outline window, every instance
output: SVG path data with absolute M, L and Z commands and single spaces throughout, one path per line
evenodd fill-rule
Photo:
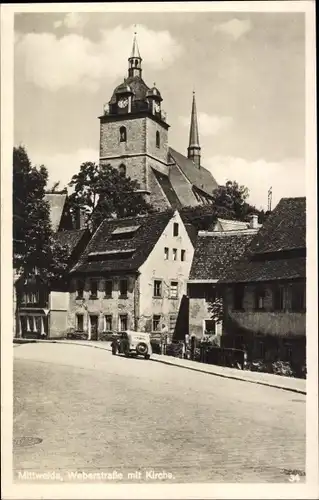
M 169 248 L 165 247 L 164 250 L 164 259 L 167 260 L 169 259 Z
M 254 295 L 255 305 L 255 310 L 264 310 L 265 308 L 265 290 L 261 288 L 257 288 L 255 291 Z
M 186 259 L 186 252 L 183 248 L 181 251 L 181 261 L 185 261 Z
M 84 327 L 84 316 L 82 314 L 78 314 L 76 317 L 76 329 L 79 331 L 83 331 Z
M 300 283 L 296 283 L 291 286 L 291 311 L 296 312 L 304 312 L 306 308 L 306 304 L 305 300 L 306 298 L 306 294 L 305 285 Z
M 152 331 L 155 332 L 159 332 L 160 330 L 160 326 L 161 316 L 159 315 L 154 315 L 153 318 Z
M 120 128 L 120 142 L 126 142 L 127 140 L 127 136 L 126 127 L 122 126 Z
M 156 147 L 159 148 L 160 148 L 160 134 L 158 130 L 156 133 Z
M 177 261 L 177 250 L 175 247 L 173 250 L 173 260 L 176 261 Z
M 128 327 L 127 315 L 126 314 L 124 315 L 120 315 L 119 318 L 119 327 L 120 331 L 124 331 L 128 329 L 127 327 Z
M 112 298 L 113 284 L 112 280 L 106 280 L 105 283 L 105 297 Z
M 122 280 L 120 280 L 120 296 L 123 297 L 127 297 L 128 285 L 128 283 L 126 279 Z
M 105 331 L 112 331 L 112 315 L 105 315 L 104 320 L 104 327 Z
M 175 330 L 176 323 L 177 317 L 176 319 L 176 315 L 170 315 L 169 320 L 169 328 L 170 334 L 173 334 Z
M 84 282 L 82 280 L 78 280 L 77 283 L 76 287 L 77 289 L 77 299 L 81 299 L 83 298 L 84 286 Z
M 96 299 L 97 297 L 98 282 L 96 280 L 92 280 L 90 284 L 90 299 Z
M 210 319 L 211 320 L 204 320 L 205 322 L 205 334 L 210 335 L 215 335 L 216 333 L 216 325 L 215 321 Z
M 154 285 L 153 296 L 156 297 L 161 297 L 162 295 L 162 281 L 158 280 L 156 280 L 154 281 Z
M 173 235 L 174 237 L 178 236 L 179 232 L 179 225 L 178 223 L 174 223 L 173 226 Z
M 275 286 L 273 290 L 273 310 L 276 311 L 283 311 L 284 309 L 284 287 L 282 286 Z
M 125 177 L 126 175 L 126 166 L 123 164 L 122 163 L 119 167 L 119 172 L 120 176 Z
M 178 282 L 176 281 L 171 281 L 170 284 L 170 298 L 178 298 Z
M 240 285 L 235 285 L 234 289 L 233 290 L 233 306 L 234 310 L 242 310 L 244 309 L 243 305 L 244 301 L 244 286 Z

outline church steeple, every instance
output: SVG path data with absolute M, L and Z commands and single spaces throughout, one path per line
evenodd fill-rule
M 141 63 L 142 61 L 137 42 L 136 33 L 135 31 L 134 36 L 132 50 L 131 55 L 128 60 L 129 62 L 128 76 L 130 77 L 134 77 L 136 76 L 141 77 L 142 73 Z
M 198 168 L 200 168 L 201 154 L 201 148 L 199 142 L 199 136 L 198 127 L 197 114 L 196 105 L 195 92 L 193 92 L 192 110 L 191 115 L 190 133 L 189 138 L 188 154 L 188 158 L 192 160 Z

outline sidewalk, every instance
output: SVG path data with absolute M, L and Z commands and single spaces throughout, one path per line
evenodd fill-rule
M 163 355 L 153 354 L 150 360 L 156 362 L 204 373 L 221 377 L 263 385 L 302 394 L 306 394 L 306 380 L 291 377 L 287 377 L 271 374 L 259 372 L 244 371 L 237 369 L 220 366 L 201 363 L 194 361 Z M 77 345 L 111 351 L 111 346 L 109 342 L 95 341 L 69 340 L 38 340 L 14 339 L 13 342 L 17 344 L 24 343 L 33 343 L 37 342 L 48 343 L 60 343 Z

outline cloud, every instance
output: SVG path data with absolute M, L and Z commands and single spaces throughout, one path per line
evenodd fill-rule
M 231 117 L 214 115 L 209 115 L 204 112 L 198 112 L 198 118 L 199 132 L 201 136 L 209 136 L 218 134 L 222 130 L 226 129 L 231 125 L 233 121 Z M 186 127 L 190 127 L 190 116 L 187 117 L 185 116 L 180 117 L 180 122 Z
M 65 14 L 62 24 L 66 27 L 70 29 L 77 28 L 82 28 L 87 22 L 87 18 L 82 14 L 78 12 L 70 12 Z
M 56 34 L 46 33 L 30 33 L 19 36 L 16 42 L 16 50 L 17 64 L 21 65 L 24 70 L 26 80 L 37 86 L 54 92 L 62 88 L 83 89 L 94 92 L 107 82 L 112 82 L 125 75 L 127 68 L 127 61 L 132 45 L 132 39 L 133 27 L 118 26 L 109 30 L 102 30 L 99 41 L 95 42 L 76 33 L 68 34 L 59 38 Z M 156 70 L 162 70 L 171 65 L 182 52 L 182 47 L 171 35 L 168 31 L 153 31 L 141 25 L 138 29 L 138 42 L 144 65 Z M 75 23 L 77 21 L 73 18 L 67 22 Z
M 237 40 L 246 33 L 250 31 L 252 27 L 250 20 L 241 20 L 234 18 L 226 22 L 217 25 L 213 28 L 213 32 L 219 32 L 230 36 L 233 40 Z
M 268 189 L 272 187 L 273 196 L 272 199 L 272 207 L 273 209 L 282 197 L 306 196 L 306 175 L 305 166 L 302 159 L 287 159 L 281 162 L 269 162 L 264 159 L 260 159 L 252 162 L 242 158 L 216 156 L 206 160 L 205 165 L 212 173 L 219 184 L 223 184 L 228 180 L 235 181 L 248 187 L 250 194 L 248 202 L 258 207 L 267 208 L 267 197 Z
M 44 154 L 30 150 L 29 155 L 32 160 L 33 164 L 38 165 L 38 166 L 43 164 L 48 169 L 49 175 L 48 187 L 52 186 L 55 182 L 60 181 L 60 189 L 67 186 L 73 175 L 79 172 L 81 164 L 86 161 L 99 162 L 99 151 L 97 150 L 86 148 L 88 149 L 81 149 L 70 153 Z

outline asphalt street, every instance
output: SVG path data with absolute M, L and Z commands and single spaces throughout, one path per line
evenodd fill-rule
M 14 418 L 13 422 L 14 454 L 14 476 L 23 480 L 30 479 L 30 474 L 54 474 L 64 481 L 92 480 L 109 482 L 160 481 L 190 482 L 288 482 L 291 474 L 299 473 L 302 481 L 305 468 L 305 436 L 306 396 L 269 387 L 217 377 L 141 359 L 112 356 L 110 352 L 77 345 L 35 343 L 14 346 Z M 39 443 L 33 445 L 32 438 L 38 438 Z

